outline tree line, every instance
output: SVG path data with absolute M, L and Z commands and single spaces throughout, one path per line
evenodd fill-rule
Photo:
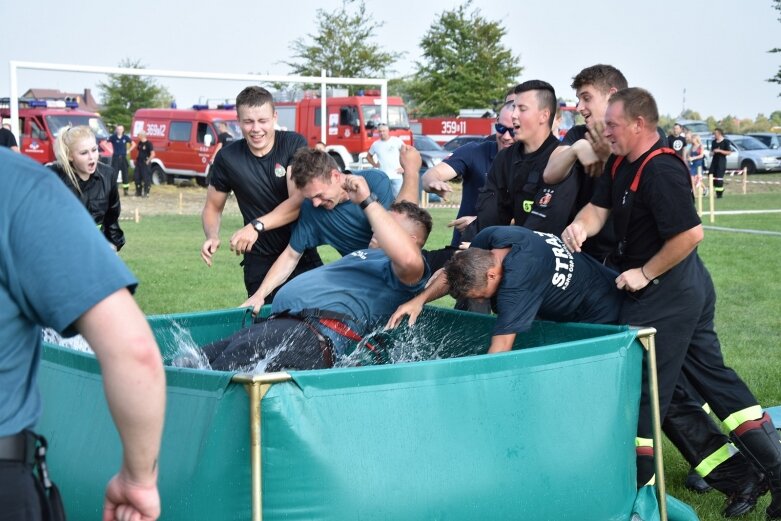
M 506 89 L 516 83 L 523 69 L 520 65 L 520 56 L 515 55 L 501 42 L 507 31 L 500 21 L 490 20 L 472 5 L 472 0 L 466 0 L 463 4 L 439 14 L 420 40 L 422 58 L 415 62 L 415 73 L 405 77 L 397 77 L 389 81 L 389 93 L 403 98 L 411 114 L 416 117 L 447 116 L 456 115 L 461 108 L 495 107 L 504 97 Z M 385 50 L 375 43 L 375 36 L 385 23 L 376 20 L 367 12 L 364 0 L 342 0 L 340 8 L 335 10 L 317 9 L 315 16 L 317 22 L 316 31 L 293 41 L 290 45 L 292 59 L 283 63 L 289 66 L 292 75 L 320 76 L 322 68 L 332 77 L 383 77 L 393 74 L 393 64 L 403 57 L 403 53 Z M 109 75 L 107 82 L 99 84 L 104 107 L 103 115 L 108 124 L 129 126 L 133 113 L 139 108 L 168 107 L 174 98 L 166 88 L 150 77 Z M 677 117 L 688 119 L 704 119 L 712 129 L 718 126 L 729 132 L 781 130 L 781 111 L 775 111 L 769 117 L 759 114 L 755 120 L 737 118 L 730 116 L 717 120 L 712 117 L 702 118 L 697 112 L 689 110 Z M 120 67 L 145 68 L 139 60 L 124 59 Z M 664 128 L 671 127 L 675 118 L 665 115 L 659 125 Z M 776 76 L 767 80 L 781 84 L 781 67 Z M 775 8 L 781 13 L 781 0 L 772 0 Z M 279 90 L 290 88 L 284 85 L 268 85 Z M 781 52 L 778 48 L 768 52 Z

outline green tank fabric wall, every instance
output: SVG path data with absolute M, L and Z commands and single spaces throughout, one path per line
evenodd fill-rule
M 633 332 L 624 327 L 539 322 L 517 342 L 515 352 L 492 356 L 471 356 L 485 351 L 493 323 L 492 318 L 448 310 L 426 309 L 422 325 L 389 333 L 399 339 L 428 340 L 434 361 L 292 373 L 293 381 L 273 385 L 262 402 L 263 520 L 362 519 L 629 519 L 634 501 L 634 443 L 642 352 Z M 168 402 L 160 463 L 160 482 L 164 520 L 249 519 L 251 514 L 248 395 L 227 373 L 166 367 Z M 95 357 L 47 344 L 39 380 L 45 401 L 39 430 L 50 439 L 49 463 L 72 519 L 98 518 L 105 484 L 122 459 L 119 441 L 106 407 Z M 167 360 L 184 334 L 200 345 L 225 336 L 249 323 L 243 309 L 148 318 Z

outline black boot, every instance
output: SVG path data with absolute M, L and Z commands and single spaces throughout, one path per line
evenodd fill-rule
M 684 484 L 685 488 L 696 493 L 701 494 L 706 493 L 712 490 L 712 487 L 700 476 L 696 472 L 694 468 L 690 468 L 685 480 Z
M 744 422 L 733 431 L 733 439 L 739 448 L 766 476 L 772 496 L 772 500 L 766 511 L 767 519 L 781 519 L 781 440 L 768 414 L 766 412 L 760 420 Z
M 758 499 L 768 491 L 769 487 L 763 475 L 759 473 L 742 453 L 738 452 L 714 468 L 704 479 L 713 488 L 725 494 L 727 498 L 722 515 L 728 518 L 738 517 L 746 514 L 754 509 Z
M 136 185 L 136 188 L 135 197 L 141 197 L 142 195 L 142 190 L 140 185 Z

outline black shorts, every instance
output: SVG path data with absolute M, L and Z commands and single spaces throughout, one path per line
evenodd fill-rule
M 264 256 L 252 254 L 247 254 L 244 258 L 241 264 L 244 269 L 244 281 L 248 296 L 252 296 L 257 290 L 271 267 L 278 258 L 274 256 Z M 302 273 L 323 265 L 323 263 L 316 249 L 309 249 L 304 252 L 295 269 L 288 280 L 289 280 Z M 279 288 L 276 288 L 265 300 L 266 304 L 270 304 Z
M 0 464 L 0 521 L 42 521 L 41 497 L 40 484 L 33 474 L 32 466 L 21 462 L 8 461 L 2 460 Z

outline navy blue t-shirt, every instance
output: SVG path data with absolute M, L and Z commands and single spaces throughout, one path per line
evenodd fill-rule
M 113 150 L 113 156 L 126 156 L 127 152 L 127 145 L 132 142 L 131 138 L 126 134 L 124 134 L 120 137 L 113 133 L 107 140 L 112 144 Z
M 477 216 L 477 201 L 479 190 L 483 187 L 492 163 L 498 152 L 498 146 L 495 139 L 485 140 L 486 141 L 468 143 L 456 149 L 450 156 L 442 161 L 448 165 L 462 178 L 462 200 L 456 217 Z M 461 233 L 454 228 L 451 246 L 457 247 L 461 241 Z
M 302 204 L 298 221 L 291 236 L 290 245 L 296 252 L 302 253 L 305 249 L 327 244 L 333 247 L 342 255 L 367 247 L 373 234 L 370 224 L 363 210 L 357 205 L 348 200 L 337 205 L 331 210 L 314 206 L 308 198 Z M 382 170 L 374 169 L 352 172 L 366 179 L 370 191 L 376 194 L 380 203 L 387 209 L 395 200 L 390 180 Z
M 407 285 L 400 281 L 393 271 L 391 260 L 382 249 L 362 249 L 353 252 L 333 262 L 306 272 L 289 281 L 279 290 L 272 303 L 272 314 L 287 311 L 294 313 L 313 308 L 342 314 L 353 318 L 353 325 L 359 334 L 364 335 L 385 322 L 398 306 L 412 298 L 423 289 L 430 274 L 427 264 L 423 275 L 419 281 L 412 285 Z
M 511 248 L 502 263 L 502 278 L 495 298 L 498 315 L 493 335 L 521 333 L 529 330 L 535 318 L 566 322 L 617 323 L 622 297 L 615 284 L 615 279 L 618 274 L 598 263 L 590 256 L 569 252 L 559 238 L 553 235 L 514 226 L 490 227 L 480 232 L 473 240 L 470 247 L 488 249 Z

